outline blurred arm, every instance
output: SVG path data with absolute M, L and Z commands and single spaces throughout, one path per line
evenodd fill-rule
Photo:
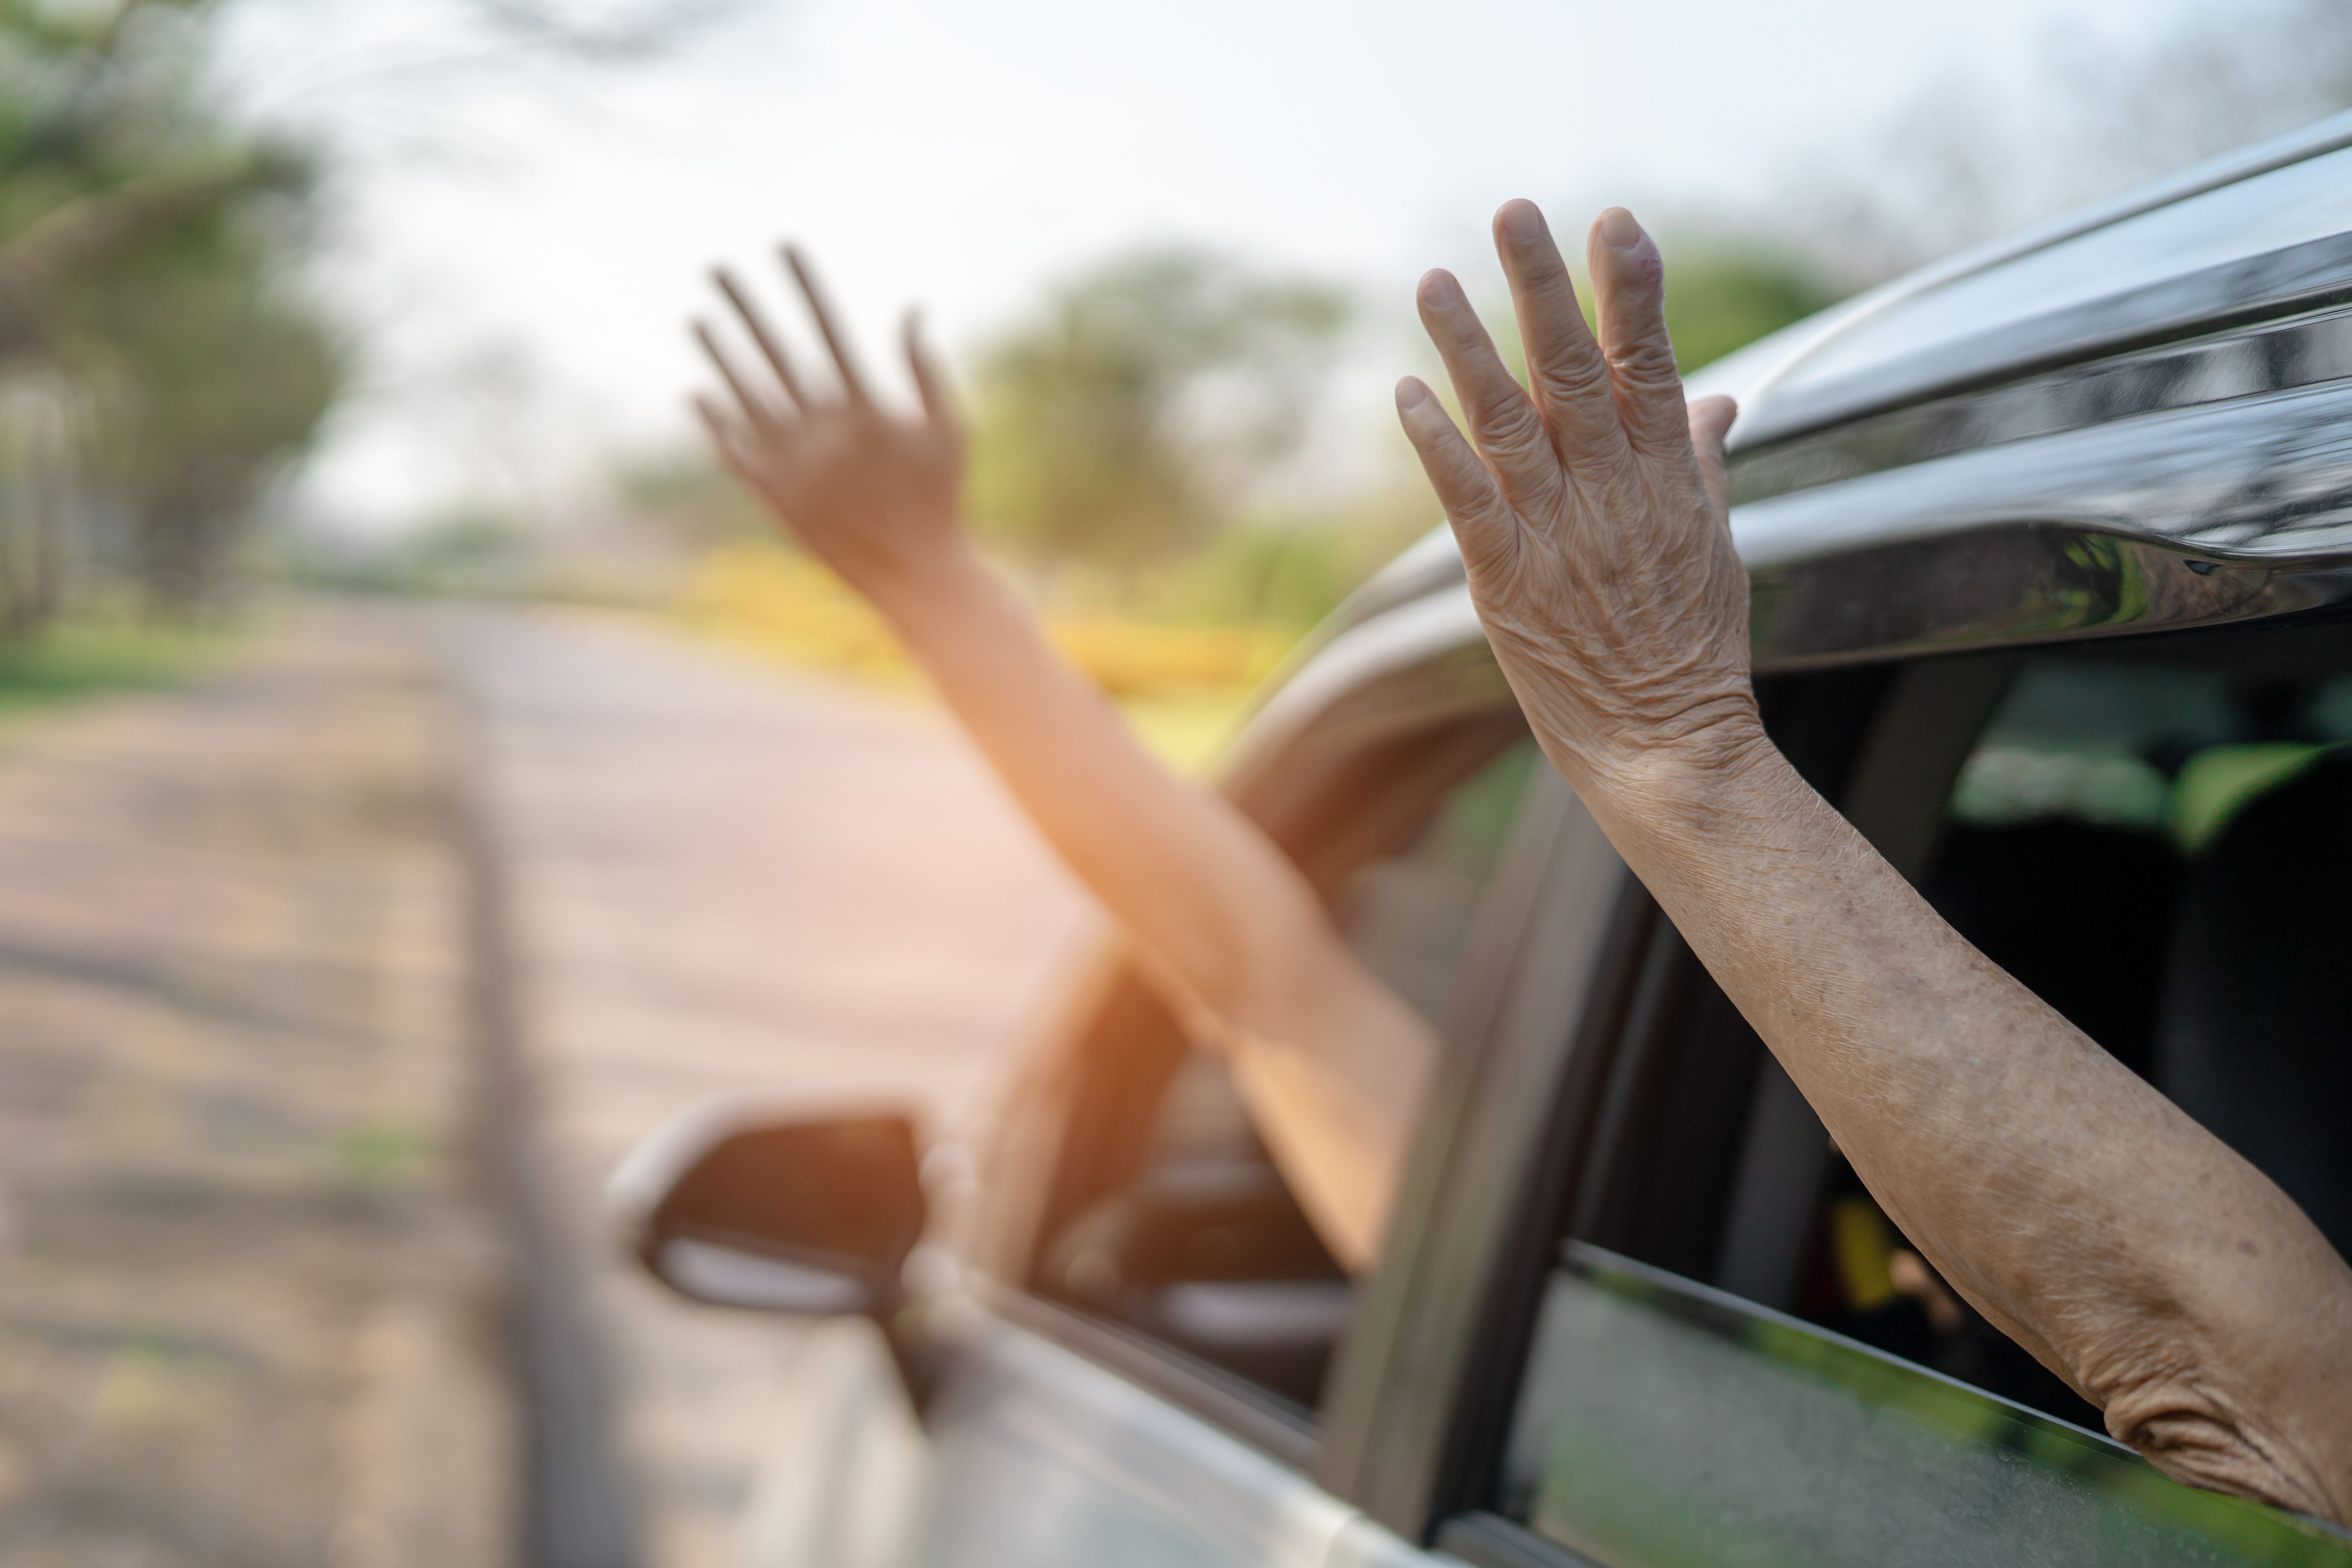
M 1656 247 L 1622 209 L 1602 215 L 1587 245 L 1601 327 L 1595 342 L 1540 214 L 1521 201 L 1496 215 L 1496 237 L 1528 349 L 1531 388 L 1514 381 L 1450 276 L 1424 278 L 1420 309 L 1460 396 L 1475 447 L 1417 381 L 1400 386 L 1399 410 L 1459 538 L 1481 620 L 1547 753 L 1795 1081 L 1885 1209 L 1964 1297 L 2102 1409 L 2112 1433 L 2183 1480 L 2352 1522 L 2352 1270 L 2276 1186 L 1963 940 L 1778 753 L 1761 729 L 1748 672 L 1747 580 L 1727 530 L 1721 448 L 1733 410 L 1720 398 L 1685 409 L 1661 312 L 1663 269 Z
M 722 455 L 796 534 L 886 616 L 1034 823 L 1132 938 L 1145 973 L 1198 1041 L 1224 1052 L 1268 1145 L 1335 1255 L 1353 1269 L 1373 1259 L 1436 1047 L 1419 1016 L 1360 965 L 1333 929 L 1312 889 L 1278 848 L 1222 796 L 1178 777 L 1146 752 L 1108 700 L 1054 651 L 1019 596 L 982 559 L 957 519 L 962 440 L 939 377 L 909 324 L 907 350 L 924 410 L 915 421 L 877 407 L 803 267 L 791 259 L 835 360 L 838 396 L 816 396 L 730 279 L 720 279 L 766 358 L 772 381 L 745 374 L 698 328 L 736 396 L 737 413 L 700 404 Z

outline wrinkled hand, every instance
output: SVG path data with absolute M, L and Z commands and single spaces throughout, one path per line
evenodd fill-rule
M 836 384 L 830 395 L 807 381 L 730 273 L 719 268 L 713 276 L 757 346 L 771 376 L 747 376 L 702 321 L 692 330 L 732 393 L 732 407 L 698 394 L 694 403 L 727 466 L 761 495 L 790 531 L 855 587 L 877 599 L 957 552 L 964 541 L 958 516 L 964 437 L 941 376 L 922 342 L 915 313 L 907 316 L 903 346 L 922 407 L 917 419 L 896 415 L 875 403 L 834 315 L 798 250 L 787 247 L 783 256 L 832 356 Z
M 1399 413 L 1458 538 L 1480 619 L 1538 738 L 1572 784 L 1606 790 L 1638 778 L 1657 760 L 1714 766 L 1761 742 L 1749 674 L 1747 575 L 1729 542 L 1721 448 L 1735 411 L 1728 398 L 1709 398 L 1686 410 L 1663 316 L 1663 270 L 1656 246 L 1622 208 L 1602 214 L 1587 240 L 1601 329 L 1597 344 L 1580 312 L 1569 272 L 1538 208 L 1516 200 L 1497 212 L 1494 229 L 1526 351 L 1530 387 L 1513 379 L 1453 276 L 1436 270 L 1422 279 L 1417 303 L 1463 406 L 1475 450 L 1423 383 L 1408 376 L 1398 387 Z

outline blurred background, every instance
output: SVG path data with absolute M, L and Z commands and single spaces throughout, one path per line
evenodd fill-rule
M 775 241 L 808 247 L 884 383 L 898 310 L 922 304 L 974 427 L 970 517 L 1064 645 L 1173 763 L 1202 767 L 1257 680 L 1352 587 L 1438 519 L 1388 411 L 1395 374 L 1433 368 L 1410 309 L 1412 279 L 1441 263 L 1499 305 L 1486 218 L 1503 198 L 1535 196 L 1570 235 L 1604 204 L 1631 205 L 1665 243 L 1670 326 L 1686 370 L 1913 266 L 2352 103 L 2352 5 L 2339 0 L 1986 0 L 1961 9 L 1857 0 L 1202 4 L 1174 10 L 1005 0 L 0 0 L 0 1564 L 730 1563 L 793 1336 L 662 1299 L 618 1262 L 596 1216 L 602 1178 L 635 1139 L 704 1094 L 742 1087 L 896 1086 L 961 1115 L 1089 929 L 1086 907 L 937 714 L 877 619 L 768 527 L 691 434 L 683 398 L 702 378 L 684 330 L 723 258 L 781 305 Z

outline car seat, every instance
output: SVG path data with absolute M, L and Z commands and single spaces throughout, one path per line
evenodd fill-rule
M 1959 826 L 1948 830 L 1921 890 L 1962 936 L 2135 1071 L 2147 1073 L 2167 945 L 2172 928 L 2182 868 L 2169 846 L 2158 834 L 2064 819 L 1990 827 Z
M 2174 1102 L 2270 1176 L 2304 1209 L 2341 1254 L 2352 1247 L 2352 754 L 2326 752 L 2299 775 L 2246 805 L 2189 870 L 2178 907 L 2158 1014 L 2151 1078 Z

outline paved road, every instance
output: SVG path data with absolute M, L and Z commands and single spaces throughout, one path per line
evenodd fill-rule
M 188 688 L 26 718 L 0 728 L 0 1562 L 28 1568 L 72 1564 L 490 1568 L 508 1561 L 509 1445 L 496 1321 L 498 1235 L 471 1160 L 475 1079 L 457 1000 L 464 958 L 447 814 L 445 713 L 428 647 L 412 618 L 347 611 L 300 617 Z
M 964 745 L 928 710 L 795 676 L 635 625 L 554 616 L 492 616 L 454 622 L 443 646 L 478 734 L 490 817 L 509 876 L 525 1059 L 540 1096 L 543 1154 L 570 1241 L 591 1270 L 593 1321 L 618 1373 L 622 1448 L 637 1484 L 647 1561 L 663 1568 L 732 1565 L 735 1519 L 750 1483 L 793 1337 L 774 1322 L 681 1304 L 617 1261 L 602 1232 L 596 1199 L 605 1172 L 637 1139 L 676 1111 L 716 1090 L 762 1086 L 897 1087 L 954 1106 L 982 1079 L 1045 997 L 1045 982 L 1083 936 L 1082 901 Z

